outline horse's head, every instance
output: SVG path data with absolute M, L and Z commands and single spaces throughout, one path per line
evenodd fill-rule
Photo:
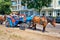
M 50 23 L 54 26 L 52 27 L 56 27 L 56 20 L 54 18 L 53 21 Z
M 56 20 L 52 17 L 47 17 L 47 20 L 49 24 L 50 22 L 53 26 L 54 28 L 56 25 Z

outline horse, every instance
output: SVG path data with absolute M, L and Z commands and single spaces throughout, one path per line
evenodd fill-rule
M 0 16 L 0 24 L 4 24 L 3 23 L 6 19 L 6 15 L 2 16 Z
M 40 24 L 44 27 L 43 28 L 42 32 L 45 32 L 45 29 L 48 23 L 52 24 L 54 28 L 56 26 L 56 22 L 54 18 L 44 17 L 46 16 L 41 17 L 37 16 L 34 16 L 32 20 L 33 24 L 32 22 L 32 28 L 35 29 L 36 29 L 36 24 Z

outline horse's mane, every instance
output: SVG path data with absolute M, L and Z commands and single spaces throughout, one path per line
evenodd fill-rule
M 49 16 L 45 18 L 48 20 L 46 21 L 50 22 L 54 21 L 54 18 L 50 16 Z

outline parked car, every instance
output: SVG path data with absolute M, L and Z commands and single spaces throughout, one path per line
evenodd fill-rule
M 60 23 L 60 16 L 58 17 L 56 17 L 56 23 Z

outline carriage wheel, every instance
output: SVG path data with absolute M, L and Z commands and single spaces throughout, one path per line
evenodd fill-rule
M 10 26 L 8 21 L 7 20 L 5 24 L 7 28 L 8 27 Z
M 19 28 L 22 30 L 24 30 L 29 26 L 25 23 L 21 23 Z
M 27 28 L 31 29 L 32 27 L 33 22 L 27 22 L 26 24 L 28 25 Z

